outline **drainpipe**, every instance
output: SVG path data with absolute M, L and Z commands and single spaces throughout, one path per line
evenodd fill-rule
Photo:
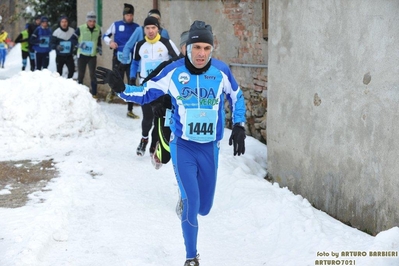
M 153 0 L 153 9 L 159 9 L 158 6 L 158 0 Z
M 102 17 L 103 11 L 103 4 L 102 0 L 96 0 L 96 8 L 95 6 L 96 10 L 97 18 L 97 22 L 101 27 L 103 23 L 103 15 Z

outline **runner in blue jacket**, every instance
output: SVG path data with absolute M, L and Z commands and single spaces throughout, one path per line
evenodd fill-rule
M 144 32 L 144 27 L 142 26 L 135 29 L 135 30 L 128 40 L 123 48 L 123 52 L 122 56 L 121 61 L 124 65 L 129 63 L 129 59 L 131 59 L 135 44 L 139 41 L 143 40 L 145 35 Z M 161 18 L 161 15 L 159 10 L 157 9 L 153 9 L 149 11 L 148 16 L 151 16 L 157 18 L 160 23 Z M 167 39 L 170 39 L 168 31 L 164 28 L 160 28 L 159 30 L 159 34 L 163 37 Z
M 103 36 L 104 42 L 112 49 L 113 49 L 112 68 L 114 71 L 118 71 L 123 78 L 125 74 L 128 82 L 130 79 L 130 70 L 131 58 L 130 58 L 122 64 L 122 60 L 123 50 L 125 45 L 136 29 L 140 27 L 137 23 L 134 22 L 134 12 L 135 10 L 133 5 L 125 3 L 123 10 L 123 19 L 113 22 Z M 133 103 L 128 103 L 127 112 L 127 116 L 136 119 L 140 117 L 133 113 Z M 114 93 L 111 89 L 106 98 L 106 102 L 111 102 L 114 98 Z
M 245 106 L 244 97 L 228 66 L 221 61 L 211 58 L 213 47 L 213 36 L 210 26 L 201 21 L 195 21 L 191 26 L 187 43 L 187 53 L 185 57 L 168 65 L 155 77 L 140 86 L 125 85 L 117 73 L 105 68 L 99 67 L 96 72 L 96 76 L 102 84 L 108 83 L 118 96 L 126 101 L 142 104 L 148 103 L 166 94 L 171 95 L 172 107 L 170 126 L 172 132 L 170 142 L 170 151 L 175 173 L 180 190 L 182 206 L 181 221 L 186 253 L 185 266 L 198 266 L 197 240 L 198 230 L 198 215 L 206 215 L 210 212 L 213 202 L 216 184 L 219 152 L 219 141 L 223 138 L 224 128 L 224 96 L 229 100 L 232 111 L 233 127 L 229 142 L 233 147 L 233 154 L 239 156 L 245 153 Z
M 36 69 L 38 70 L 47 69 L 49 64 L 49 56 L 51 49 L 50 43 L 52 32 L 48 24 L 48 19 L 46 16 L 42 16 L 40 26 L 38 26 L 32 34 L 29 41 L 33 48 L 35 52 L 36 64 Z

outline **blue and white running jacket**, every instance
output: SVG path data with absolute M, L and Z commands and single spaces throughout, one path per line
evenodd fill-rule
M 229 101 L 232 112 L 233 123 L 245 122 L 245 104 L 244 97 L 228 66 L 222 61 L 215 59 L 211 59 L 211 66 L 205 73 L 197 75 L 191 74 L 185 66 L 185 59 L 182 58 L 166 66 L 157 76 L 140 86 L 125 85 L 125 91 L 117 95 L 127 102 L 134 102 L 142 105 L 153 101 L 165 94 L 170 94 L 172 103 L 172 113 L 170 119 L 170 128 L 174 135 L 183 139 L 203 143 L 221 140 L 223 136 L 225 120 L 224 100 L 225 94 Z

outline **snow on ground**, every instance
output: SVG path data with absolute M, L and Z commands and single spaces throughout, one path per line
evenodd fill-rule
M 171 163 L 165 165 L 159 170 L 154 169 L 147 154 L 143 157 L 136 156 L 135 149 L 141 136 L 141 120 L 133 120 L 126 117 L 126 105 L 97 102 L 91 97 L 87 87 L 59 76 L 54 70 L 54 63 L 50 64 L 49 70 L 20 72 L 21 61 L 18 45 L 10 51 L 5 68 L 0 71 L 0 95 L 0 160 L 40 160 L 53 158 L 60 175 L 47 184 L 46 190 L 32 193 L 26 206 L 14 209 L 0 208 L 0 265 L 8 266 L 21 265 L 71 265 L 75 266 L 98 265 L 109 265 L 160 266 L 183 265 L 185 258 L 180 222 L 175 213 L 175 207 L 178 197 L 177 187 Z M 381 233 L 374 237 L 347 226 L 315 208 L 304 198 L 263 179 L 266 174 L 267 147 L 251 137 L 246 138 L 246 152 L 244 156 L 234 157 L 227 140 L 232 131 L 225 129 L 225 138 L 221 144 L 217 189 L 214 206 L 210 214 L 199 219 L 200 226 L 198 250 L 201 255 L 201 265 L 207 266 L 318 265 L 399 265 L 399 228 L 395 227 Z M 369 252 L 393 252 L 391 257 L 372 257 Z M 0 188 L 0 194 L 12 192 L 12 187 Z M 141 109 L 136 106 L 134 111 L 141 115 Z M 50 56 L 54 62 L 54 52 Z

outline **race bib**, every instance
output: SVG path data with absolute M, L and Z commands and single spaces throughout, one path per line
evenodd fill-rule
M 217 111 L 210 109 L 187 109 L 186 114 L 186 135 L 188 138 L 190 140 L 198 142 L 210 142 L 216 140 L 216 129 Z
M 145 63 L 145 71 L 148 77 L 148 75 L 163 61 L 159 60 L 154 60 L 156 61 L 150 61 Z
M 82 54 L 91 55 L 93 51 L 93 47 L 94 45 L 92 41 L 84 41 L 86 42 L 82 42 L 80 46 L 81 52 Z
M 66 54 L 71 52 L 71 42 L 69 41 L 60 41 L 60 44 L 63 48 L 62 52 L 61 50 L 60 53 Z
M 118 51 L 117 54 L 117 58 L 119 62 L 123 62 L 123 52 Z M 130 52 L 129 55 L 129 56 L 127 60 L 126 59 L 126 64 L 130 64 L 131 62 L 132 56 Z
M 172 124 L 171 118 L 172 120 L 172 114 L 171 109 L 166 109 L 165 115 L 164 126 L 166 127 L 170 127 L 171 122 Z
M 44 36 L 40 37 L 40 40 L 39 47 L 47 48 L 49 47 L 50 37 L 48 36 Z

